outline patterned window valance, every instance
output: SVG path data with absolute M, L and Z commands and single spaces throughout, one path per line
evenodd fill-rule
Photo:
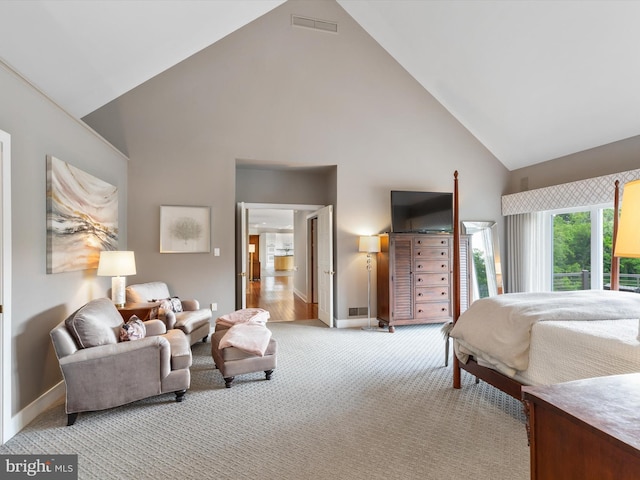
M 559 209 L 613 203 L 614 197 L 614 185 L 616 180 L 620 181 L 621 197 L 624 184 L 633 180 L 640 179 L 640 169 L 629 171 L 546 187 L 502 196 L 502 212 L 503 216 Z

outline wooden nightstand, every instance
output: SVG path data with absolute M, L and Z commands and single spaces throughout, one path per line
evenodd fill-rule
M 159 302 L 138 303 L 127 305 L 117 308 L 125 322 L 129 320 L 131 316 L 136 315 L 140 320 L 144 321 L 157 318 L 159 305 Z
M 531 480 L 609 479 L 622 480 L 635 480 L 640 478 L 640 374 L 631 374 L 593 378 L 547 386 L 523 387 L 523 398 L 527 409 L 530 432 Z

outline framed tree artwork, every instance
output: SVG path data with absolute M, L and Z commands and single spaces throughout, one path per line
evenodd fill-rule
M 211 224 L 210 220 L 211 214 L 210 207 L 204 206 L 161 206 L 160 215 L 160 253 L 210 253 Z

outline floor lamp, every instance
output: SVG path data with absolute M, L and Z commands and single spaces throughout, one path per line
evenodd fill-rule
M 250 273 L 250 282 L 254 282 L 253 269 L 253 255 L 255 252 L 255 244 L 249 244 L 248 247 L 249 252 L 250 256 L 250 269 L 249 267 Z
M 361 236 L 359 239 L 359 252 L 367 252 L 367 264 L 366 264 L 368 280 L 367 289 L 367 297 L 368 301 L 367 306 L 368 327 L 362 327 L 363 330 L 378 330 L 371 327 L 371 271 L 372 267 L 371 260 L 371 254 L 376 253 L 380 251 L 380 240 L 379 236 Z
M 640 179 L 626 183 L 623 189 L 623 195 L 619 222 L 614 252 L 614 257 L 639 258 L 640 256 Z M 640 340 L 640 320 L 639 325 L 638 340 Z

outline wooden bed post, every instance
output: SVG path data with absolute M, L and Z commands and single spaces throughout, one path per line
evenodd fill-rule
M 472 375 L 476 377 L 476 384 L 480 379 L 518 400 L 522 400 L 521 384 L 517 381 L 498 372 L 490 368 L 479 365 L 475 359 L 470 358 L 468 362 L 463 364 L 459 361 L 454 350 L 453 359 L 453 389 L 461 389 L 461 372 L 463 369 Z M 452 313 L 453 325 L 457 322 L 461 314 L 461 295 L 460 291 L 461 281 L 460 225 L 459 214 L 459 202 L 458 171 L 454 171 L 453 215 L 453 290 L 452 295 L 453 309 Z
M 611 273 L 610 290 L 619 290 L 619 266 L 620 262 L 619 257 L 614 256 L 619 219 L 619 182 L 617 179 L 615 182 L 614 206 L 613 225 L 612 247 L 611 268 Z
M 454 173 L 454 176 L 453 235 L 453 324 L 457 321 L 460 315 L 461 307 L 461 302 L 460 287 L 461 283 L 460 274 L 460 233 L 459 210 L 458 175 L 457 169 Z M 453 389 L 461 389 L 461 371 L 459 361 L 454 352 L 453 357 Z

